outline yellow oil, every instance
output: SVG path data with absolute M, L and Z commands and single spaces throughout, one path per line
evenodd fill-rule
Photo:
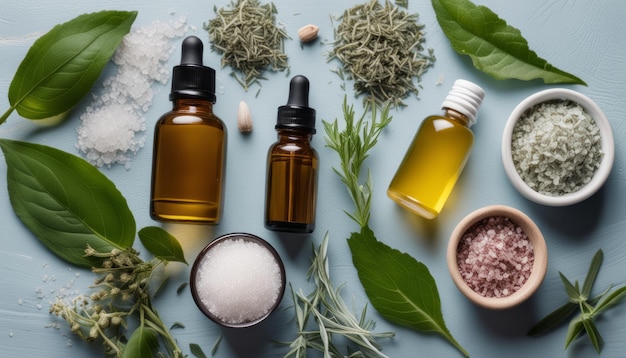
M 156 220 L 163 221 L 196 222 L 216 225 L 221 220 L 226 154 L 226 130 L 220 119 L 213 115 L 210 109 L 192 106 L 176 110 L 164 115 L 157 125 L 155 133 L 151 206 L 151 216 Z
M 387 195 L 400 205 L 412 212 L 429 219 L 435 218 L 441 211 L 466 163 L 473 144 L 474 136 L 462 117 L 457 119 L 446 116 L 432 116 L 425 119 L 408 150 L 388 189 Z
M 316 208 L 318 165 L 318 156 L 315 150 L 305 141 L 298 137 L 280 136 L 281 140 L 270 148 L 268 155 L 268 160 L 266 194 L 265 223 L 266 227 L 272 230 L 309 233 L 314 231 L 315 224 Z

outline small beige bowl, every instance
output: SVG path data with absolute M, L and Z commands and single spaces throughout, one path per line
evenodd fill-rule
M 555 88 L 541 91 L 529 96 L 518 105 L 509 116 L 502 138 L 502 159 L 505 171 L 511 183 L 523 196 L 532 201 L 546 206 L 564 206 L 576 204 L 590 197 L 602 187 L 611 172 L 614 160 L 614 139 L 609 121 L 597 104 L 588 97 L 576 91 L 562 88 Z M 604 156 L 591 181 L 578 191 L 559 196 L 552 196 L 539 193 L 527 185 L 518 173 L 513 162 L 511 147 L 512 136 L 515 125 L 521 116 L 532 107 L 541 103 L 556 100 L 568 100 L 580 104 L 583 108 L 595 121 L 600 131 L 602 139 L 602 149 Z
M 477 210 L 469 214 L 457 224 L 449 239 L 447 250 L 447 264 L 452 280 L 460 291 L 472 302 L 485 308 L 497 310 L 511 308 L 523 302 L 533 295 L 545 278 L 548 262 L 547 247 L 543 235 L 533 221 L 526 215 L 520 211 L 511 207 L 500 205 L 492 205 Z M 507 217 L 524 231 L 533 247 L 534 261 L 530 276 L 521 288 L 506 297 L 485 297 L 474 291 L 462 278 L 457 261 L 457 248 L 462 237 L 473 225 L 486 218 L 499 216 Z

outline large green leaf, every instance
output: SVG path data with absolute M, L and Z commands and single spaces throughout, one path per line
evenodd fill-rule
M 60 257 L 74 264 L 90 267 L 94 261 L 84 256 L 84 251 L 88 244 L 99 252 L 108 252 L 114 248 L 122 249 L 131 247 L 134 241 L 136 230 L 135 221 L 125 199 L 112 182 L 97 169 L 79 157 L 48 146 L 4 139 L 0 139 L 0 147 L 4 153 L 7 165 L 7 185 L 11 204 L 18 217 L 47 247 Z
M 17 70 L 9 89 L 8 96 L 12 109 L 16 109 L 21 116 L 30 119 L 42 119 L 58 115 L 72 109 L 88 92 L 108 62 L 125 35 L 129 32 L 131 26 L 137 16 L 137 12 L 112 11 L 103 11 L 81 15 L 70 21 L 56 26 L 36 41 L 30 49 Z
M 377 240 L 369 227 L 365 226 L 360 233 L 353 233 L 348 241 L 352 254 L 353 263 L 357 271 L 361 282 L 373 306 L 383 317 L 392 322 L 423 332 L 432 332 L 440 334 L 467 356 L 467 352 L 453 337 L 446 326 L 442 315 L 440 299 L 434 279 L 425 265 L 417 261 L 409 255 L 392 248 Z
M 457 53 L 470 56 L 475 67 L 497 79 L 513 79 L 528 80 L 540 78 L 546 83 L 569 83 L 587 85 L 584 81 L 577 77 L 553 66 L 530 49 L 528 43 L 519 30 L 510 26 L 488 8 L 484 6 L 477 6 L 468 0 L 432 0 L 432 5 L 435 11 L 438 22 Z

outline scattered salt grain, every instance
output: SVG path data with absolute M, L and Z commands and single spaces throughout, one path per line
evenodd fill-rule
M 230 239 L 219 243 L 209 250 L 198 266 L 196 284 L 198 296 L 209 312 L 223 322 L 230 324 L 239 324 L 254 321 L 266 315 L 278 301 L 282 286 L 282 280 L 280 267 L 272 253 L 260 244 L 240 239 Z
M 552 196 L 560 196 L 577 191 L 591 180 L 603 157 L 601 138 L 599 129 L 593 118 L 577 103 L 559 100 L 545 102 L 534 106 L 524 113 L 513 129 L 511 148 L 513 161 L 516 169 L 525 183 L 539 193 Z
M 457 250 L 457 264 L 462 277 L 472 290 L 485 297 L 506 297 L 520 289 L 530 276 L 534 261 L 534 250 L 527 236 L 520 227 L 508 218 L 500 216 L 485 218 L 468 229 L 462 237 Z
M 81 116 L 81 123 L 77 130 L 78 134 L 77 148 L 85 155 L 86 159 L 97 167 L 108 166 L 118 163 L 129 169 L 131 158 L 145 145 L 145 135 L 141 134 L 146 128 L 144 114 L 150 108 L 154 95 L 152 87 L 154 82 L 166 83 L 169 77 L 167 63 L 174 48 L 172 40 L 183 36 L 189 29 L 184 18 L 165 23 L 157 20 L 151 24 L 137 29 L 126 35 L 113 57 L 113 61 L 117 66 L 117 73 L 103 81 L 102 89 L 94 93 L 93 102 Z

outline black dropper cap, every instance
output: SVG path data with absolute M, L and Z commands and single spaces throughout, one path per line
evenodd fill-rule
M 183 40 L 182 46 L 181 63 L 173 68 L 172 83 L 170 98 L 172 100 L 183 98 L 198 98 L 211 101 L 212 103 L 216 103 L 215 88 L 215 70 L 209 67 L 203 66 L 203 43 L 197 36 L 189 36 Z
M 309 81 L 305 76 L 297 75 L 291 79 L 290 84 L 289 98 L 287 104 L 278 108 L 277 124 L 274 129 L 296 129 L 305 131 L 312 133 L 316 133 L 315 124 L 315 109 L 308 107 Z

